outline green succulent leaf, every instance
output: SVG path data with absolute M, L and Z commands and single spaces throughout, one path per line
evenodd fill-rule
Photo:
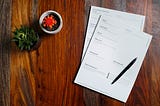
M 13 35 L 12 41 L 16 42 L 17 45 L 20 50 L 30 50 L 38 40 L 39 38 L 37 34 L 34 30 L 34 29 L 29 27 L 23 26 L 22 25 L 19 29 L 17 28 L 13 31 L 14 37 Z

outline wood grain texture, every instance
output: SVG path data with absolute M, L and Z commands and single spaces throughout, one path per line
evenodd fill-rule
M 73 106 L 160 106 L 160 43 L 160 0 L 11 0 L 0 0 L 0 63 L 0 106 Z M 149 49 L 145 58 L 138 77 L 126 104 L 113 99 L 77 85 L 73 83 L 73 82 L 81 61 L 81 56 L 85 35 L 85 31 L 89 14 L 89 10 L 91 5 L 99 6 L 127 12 L 145 15 L 146 17 L 144 32 L 154 35 Z M 26 51 L 20 52 L 14 43 L 10 43 L 10 40 L 13 35 L 11 33 L 16 27 L 20 27 L 20 25 L 32 26 L 39 34 L 41 38 L 41 45 L 37 50 L 28 52 Z M 54 10 L 60 13 L 63 19 L 63 27 L 61 31 L 55 35 L 47 35 L 41 31 L 38 24 L 38 20 L 41 14 L 48 10 Z
M 83 98 L 82 89 L 77 86 L 73 83 L 74 78 L 80 63 L 80 59 L 82 51 L 82 48 L 84 36 L 84 1 L 82 0 L 57 0 L 59 1 L 53 0 L 39 0 L 38 3 L 38 16 L 40 16 L 44 11 L 49 10 L 54 10 L 58 12 L 62 15 L 63 22 L 63 26 L 62 30 L 58 34 L 49 36 L 48 35 L 44 35 L 43 40 L 41 46 L 38 51 L 39 56 L 38 57 L 38 68 L 36 72 L 36 94 L 37 92 L 36 99 L 36 104 L 40 106 L 64 106 L 68 105 L 69 106 L 73 105 L 74 106 L 83 105 Z
M 0 0 L 0 106 L 9 106 L 10 104 L 10 95 L 9 97 L 10 93 L 9 91 L 10 89 L 10 40 L 11 24 L 11 20 L 10 22 L 11 18 L 11 0 Z
M 149 55 L 151 48 L 149 48 L 148 53 L 147 53 L 143 63 L 137 79 L 135 84 L 133 88 L 127 103 L 126 105 L 128 106 L 132 105 L 149 106 L 151 105 L 151 101 L 150 101 L 151 99 L 150 94 L 151 88 L 150 83 L 151 75 L 150 71 L 151 71 L 149 66 L 152 64 L 148 61 L 150 61 L 151 57 L 149 57 Z M 152 20 L 152 7 L 151 3 L 152 4 L 151 0 L 147 0 L 143 1 L 143 0 L 138 1 L 138 0 L 134 2 L 132 1 L 128 2 L 127 4 L 128 12 L 139 14 L 145 15 L 146 17 L 145 21 L 145 25 L 144 32 L 151 33 L 152 23 L 151 18 Z M 136 98 L 137 98 L 137 100 L 133 99 Z M 140 2 L 142 3 L 139 3 Z
M 17 48 L 14 42 L 12 42 L 11 51 L 10 72 L 11 70 L 11 87 L 10 92 L 11 105 L 14 106 L 34 106 L 35 104 L 35 99 L 36 95 L 35 88 L 35 78 L 34 71 L 31 58 L 31 55 L 33 57 L 32 54 L 32 52 L 20 51 Z M 21 25 L 25 25 L 30 26 L 34 23 L 33 20 L 33 14 L 32 16 L 33 11 L 32 7 L 33 3 L 32 0 L 13 0 L 12 3 L 12 31 L 15 30 L 16 26 L 18 29 Z M 32 59 L 36 59 L 37 58 L 33 58 Z
M 73 84 L 73 81 L 79 65 L 82 49 L 84 34 L 84 0 L 78 0 L 75 1 L 71 0 L 61 0 L 57 1 L 49 0 L 33 0 L 35 1 L 27 0 L 29 1 L 23 0 L 13 1 L 12 28 L 24 24 L 36 27 L 39 34 L 42 38 L 42 42 L 40 47 L 38 50 L 31 52 L 19 52 L 14 45 L 12 48 L 11 61 L 11 75 L 12 73 L 11 82 L 11 104 L 16 106 L 21 105 L 33 106 L 31 105 L 46 106 L 51 106 L 70 105 L 74 104 L 75 106 L 79 105 L 83 103 L 83 96 L 79 87 Z M 47 35 L 45 34 L 37 28 L 38 26 L 37 22 L 41 14 L 48 10 L 54 10 L 58 12 L 62 15 L 63 21 L 63 27 L 61 32 L 55 35 Z M 23 5 L 23 9 L 21 9 Z
M 151 85 L 151 91 L 150 95 L 151 99 L 151 104 L 152 106 L 156 106 L 160 105 L 160 73 L 159 75 L 160 71 L 160 64 L 159 66 L 160 60 L 160 17 L 159 19 L 160 15 L 160 1 L 158 0 L 153 0 L 152 3 L 153 4 L 152 7 L 152 26 L 151 33 L 153 36 L 152 44 L 151 46 L 150 53 L 149 57 L 150 55 L 150 64 L 148 64 L 148 66 L 151 72 L 150 75 L 151 73 L 150 87 Z

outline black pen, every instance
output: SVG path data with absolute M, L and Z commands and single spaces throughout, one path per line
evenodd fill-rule
M 114 84 L 126 71 L 134 64 L 137 59 L 137 57 L 133 59 L 122 71 L 113 81 L 111 84 Z

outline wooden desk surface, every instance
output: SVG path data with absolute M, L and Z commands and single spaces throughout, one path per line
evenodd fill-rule
M 39 106 L 125 106 L 160 106 L 160 0 L 0 0 L 0 70 L 0 106 Z M 90 5 L 94 5 L 113 9 L 123 11 L 145 15 L 146 17 L 144 32 L 154 35 L 149 49 L 144 61 L 137 79 L 128 100 L 126 104 L 122 103 L 118 101 L 79 86 L 72 83 L 77 72 L 80 62 L 83 46 L 85 36 L 85 32 L 89 11 Z M 30 52 L 20 52 L 16 47 L 14 43 L 9 41 L 12 36 L 11 31 L 13 31 L 15 27 L 19 27 L 21 25 L 26 25 L 33 26 L 38 31 L 41 38 L 41 46 L 37 50 Z M 61 14 L 63 19 L 64 24 L 62 30 L 58 34 L 49 36 L 41 32 L 38 23 L 39 16 L 45 11 L 50 9 L 55 10 Z

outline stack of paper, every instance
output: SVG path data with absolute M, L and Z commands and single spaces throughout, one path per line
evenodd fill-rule
M 82 62 L 77 75 L 74 82 L 80 85 L 88 88 L 103 94 L 124 102 L 126 102 L 129 95 L 136 79 L 148 48 L 151 41 L 152 36 L 143 32 L 145 17 L 141 15 L 132 14 L 109 9 L 92 6 L 90 11 L 90 15 L 86 34 L 86 38 L 82 58 Z M 136 62 L 113 84 L 112 83 L 113 81 L 131 61 L 136 58 Z

